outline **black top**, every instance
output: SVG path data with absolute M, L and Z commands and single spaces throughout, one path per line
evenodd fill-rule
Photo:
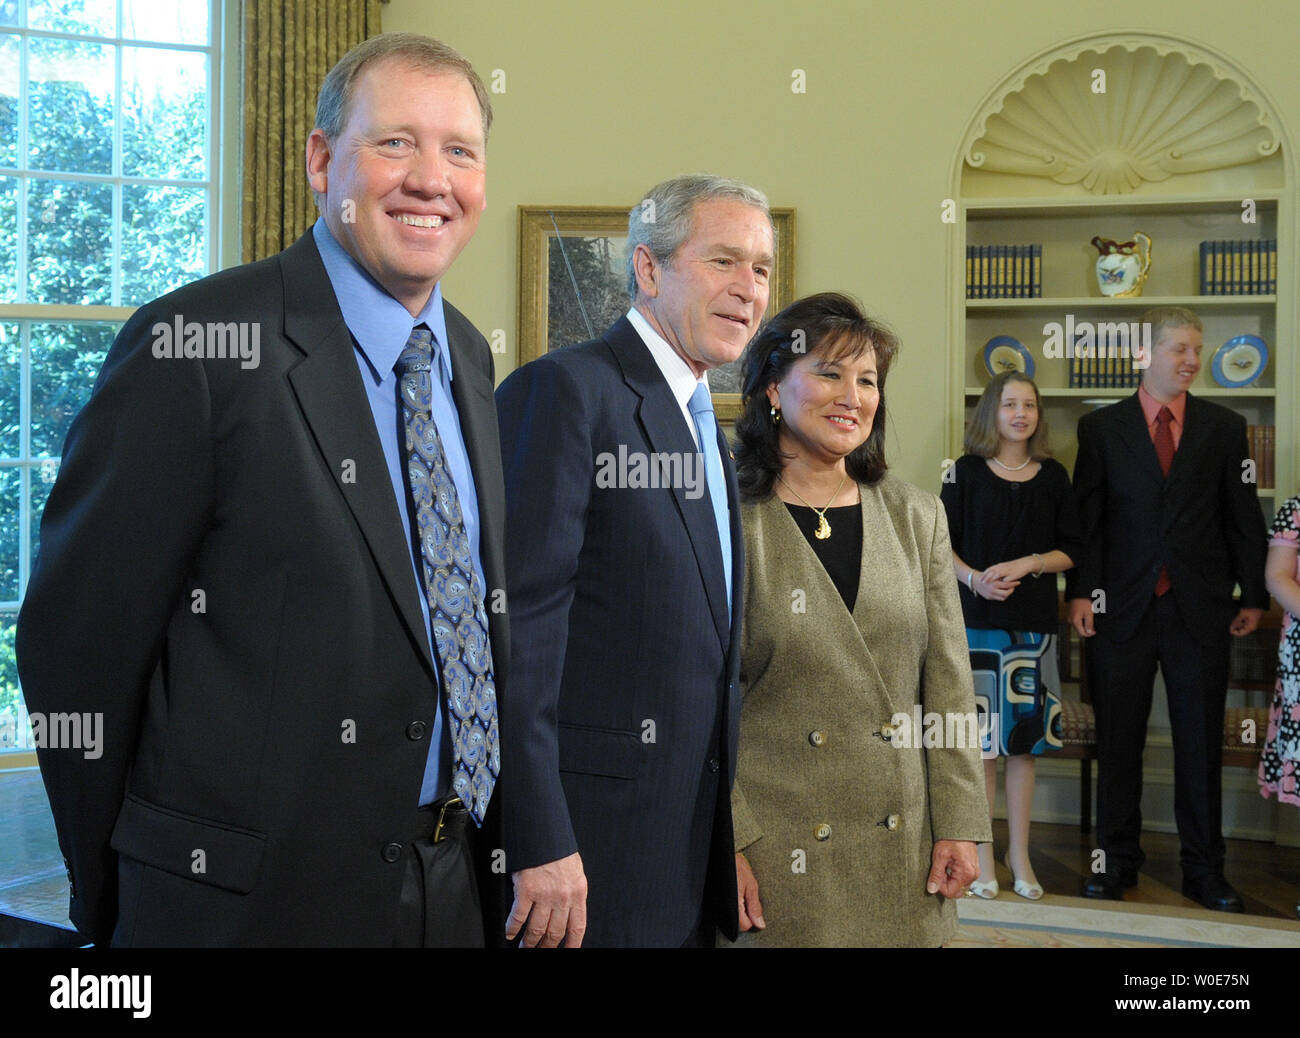
M 976 570 L 1037 552 L 1041 555 L 1055 549 L 1065 552 L 1076 564 L 1080 559 L 1083 545 L 1072 486 L 1064 467 L 1051 458 L 1042 461 L 1039 473 L 1025 482 L 1011 482 L 994 474 L 984 458 L 964 454 L 946 474 L 940 493 L 947 515 L 953 551 Z M 1027 575 L 1009 598 L 1002 602 L 990 601 L 973 594 L 963 581 L 960 595 L 966 627 L 982 629 L 1011 629 L 1055 634 L 1058 622 L 1057 582 L 1054 574 Z
M 813 508 L 787 503 L 787 508 L 830 577 L 849 611 L 853 611 L 859 584 L 862 556 L 862 520 L 861 503 L 825 509 L 825 514 L 832 531 L 827 539 L 816 539 L 815 532 L 820 522 L 818 512 Z

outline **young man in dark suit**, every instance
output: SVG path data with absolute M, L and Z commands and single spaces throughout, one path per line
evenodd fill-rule
M 506 933 L 529 945 L 661 946 L 712 945 L 718 927 L 734 938 L 737 926 L 736 870 L 729 799 L 739 722 L 738 676 L 743 551 L 733 467 L 709 404 L 706 370 L 736 359 L 758 327 L 768 300 L 775 237 L 764 196 L 736 181 L 700 176 L 679 178 L 656 186 L 630 213 L 628 279 L 633 308 L 596 340 L 552 352 L 514 372 L 497 391 L 508 506 L 507 564 L 513 633 L 528 652 L 520 653 L 502 723 L 511 740 L 502 751 L 511 794 L 506 803 L 507 859 L 516 897 Z
M 1180 836 L 1184 894 L 1209 909 L 1240 912 L 1243 901 L 1223 875 L 1225 848 L 1221 832 L 1221 753 L 1230 638 L 1254 631 L 1269 600 L 1264 581 L 1265 536 L 1242 416 L 1187 392 L 1201 367 L 1202 323 L 1192 311 L 1176 306 L 1149 310 L 1140 320 L 1150 328 L 1152 349 L 1138 393 L 1080 419 L 1074 483 L 1082 515 L 1086 552 L 1068 582 L 1071 623 L 1087 643 L 1090 686 L 1097 719 L 1099 760 L 1097 826 L 1106 868 L 1084 882 L 1084 897 L 1119 899 L 1134 884 L 1145 857 L 1140 849 L 1142 758 L 1157 663 L 1165 681 L 1175 756 L 1175 816 Z M 1234 584 L 1241 588 L 1240 602 L 1233 602 Z
M 394 33 L 358 45 L 326 77 L 305 158 L 321 216 L 314 228 L 279 256 L 216 274 L 143 306 L 118 335 L 90 400 L 74 424 L 42 522 L 42 544 L 18 626 L 18 660 L 31 710 L 102 714 L 105 735 L 99 760 L 62 748 L 41 749 L 40 759 L 72 885 L 71 920 L 92 942 L 125 945 L 482 945 L 485 933 L 473 876 L 473 850 L 499 767 L 495 695 L 508 661 L 507 626 L 490 595 L 503 587 L 504 514 L 490 349 L 481 334 L 441 297 L 440 280 L 473 235 L 485 203 L 485 149 L 491 114 L 487 92 L 464 58 L 437 40 Z M 239 329 L 260 348 L 235 357 L 212 348 L 213 327 Z

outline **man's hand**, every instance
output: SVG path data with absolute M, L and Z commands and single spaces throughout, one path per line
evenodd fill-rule
M 1233 636 L 1242 637 L 1256 630 L 1262 618 L 1264 610 L 1257 608 L 1241 608 L 1229 627 Z
M 932 855 L 932 866 L 927 881 L 927 893 L 940 893 L 944 898 L 955 899 L 964 896 L 967 886 L 980 875 L 976 843 L 967 841 L 939 840 L 935 842 Z
M 754 929 L 765 929 L 765 922 L 756 879 L 746 857 L 741 853 L 736 853 L 736 860 L 738 903 L 739 931 L 744 932 Z
M 586 928 L 586 907 L 587 883 L 579 852 L 539 866 L 521 870 L 513 874 L 514 900 L 506 926 L 506 939 L 513 941 L 527 922 L 521 947 L 558 947 L 563 940 L 566 947 L 575 948 L 580 947 Z
M 1087 598 L 1073 598 L 1069 603 L 1068 621 L 1073 628 L 1080 636 L 1085 638 L 1092 637 L 1095 633 L 1092 604 L 1091 600 Z

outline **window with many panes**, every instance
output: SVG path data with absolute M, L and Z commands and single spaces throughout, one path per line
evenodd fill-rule
M 0 0 L 0 755 L 30 749 L 31 735 L 20 693 L 14 650 L 14 622 L 39 545 L 39 521 L 71 422 L 87 398 L 114 335 L 136 306 L 215 269 L 217 52 L 219 0 Z

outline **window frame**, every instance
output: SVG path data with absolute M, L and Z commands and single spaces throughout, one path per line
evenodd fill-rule
M 201 188 L 207 192 L 206 237 L 207 267 L 209 274 L 239 262 L 241 203 L 240 183 L 242 87 L 242 4 L 237 0 L 210 0 L 208 43 L 204 45 L 167 43 L 11 26 L 0 27 L 0 32 L 19 38 L 18 160 L 25 165 L 28 145 L 28 39 L 58 39 L 114 46 L 114 71 L 119 88 L 114 97 L 113 159 L 111 172 L 98 175 L 0 166 L 0 175 L 16 179 L 18 224 L 16 278 L 19 298 L 26 296 L 27 252 L 26 200 L 32 180 L 82 181 L 113 186 L 112 298 L 120 298 L 123 186 L 156 185 Z M 204 180 L 182 180 L 154 177 L 131 177 L 122 175 L 121 81 L 124 46 L 208 54 L 208 177 Z M 17 456 L 3 458 L 3 468 L 19 471 L 18 538 L 18 598 L 0 601 L 0 612 L 16 615 L 25 596 L 32 565 L 32 486 L 47 465 L 61 461 L 59 455 L 31 454 L 32 378 L 31 330 L 32 324 L 125 323 L 138 308 L 133 305 L 89 305 L 20 302 L 0 304 L 0 323 L 19 326 L 20 431 Z M 37 766 L 34 749 L 0 747 L 0 771 Z M 117 0 L 116 27 L 121 29 L 122 1 Z M 19 728 L 25 727 L 26 712 L 20 699 Z

